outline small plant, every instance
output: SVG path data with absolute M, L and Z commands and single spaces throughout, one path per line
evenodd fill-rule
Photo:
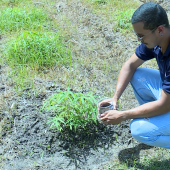
M 29 66 L 35 69 L 38 68 L 38 69 L 42 67 L 50 67 L 57 64 L 61 64 L 65 65 L 69 63 L 70 65 L 71 61 L 71 50 L 67 49 L 66 48 L 64 44 L 62 39 L 60 38 L 58 33 L 44 33 L 40 32 L 24 31 L 18 38 L 11 41 L 6 44 L 6 51 L 5 56 L 8 62 L 12 66 L 19 66 L 24 65 Z
M 96 100 L 91 92 L 85 95 L 86 94 L 80 93 L 73 93 L 68 87 L 67 91 L 60 91 L 59 93 L 55 94 L 45 101 L 42 109 L 47 111 L 49 112 L 50 111 L 56 114 L 56 116 L 48 118 L 51 119 L 46 123 L 51 123 L 51 128 L 57 127 L 56 128 L 61 131 L 64 127 L 69 127 L 71 131 L 74 127 L 75 132 L 78 127 L 85 129 L 86 129 L 87 124 L 90 123 L 97 123 L 97 117 L 96 119 L 97 110 L 95 104 L 96 106 Z

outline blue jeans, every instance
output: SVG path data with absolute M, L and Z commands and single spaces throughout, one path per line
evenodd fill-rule
M 133 119 L 130 125 L 131 131 L 132 136 L 137 140 L 142 143 L 144 143 L 148 145 L 166 148 L 170 148 L 170 112 L 164 114 L 152 117 L 146 118 L 141 118 Z M 140 67 L 136 71 L 133 76 L 130 82 L 133 88 L 135 96 L 137 99 L 140 105 L 144 104 L 145 103 L 154 101 L 160 99 L 162 88 L 162 83 L 159 71 L 158 70 Z

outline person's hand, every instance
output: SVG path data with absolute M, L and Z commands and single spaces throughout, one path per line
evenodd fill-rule
M 121 111 L 114 110 L 110 110 L 100 115 L 99 116 L 101 120 L 104 124 L 108 125 L 112 124 L 113 125 L 118 124 L 125 120 Z
M 116 110 L 117 110 L 117 106 L 118 108 L 117 104 L 117 100 L 116 100 L 113 98 L 108 98 L 110 99 L 106 99 L 102 101 L 97 105 L 100 106 L 98 108 L 98 112 L 100 115 L 99 108 L 100 107 L 105 105 L 108 104 L 108 103 L 113 105 L 113 109 Z
M 114 110 L 117 110 L 117 100 L 116 100 L 113 98 L 108 98 L 110 99 L 106 99 L 102 101 L 99 103 L 99 107 L 108 103 L 112 104 L 114 106 Z

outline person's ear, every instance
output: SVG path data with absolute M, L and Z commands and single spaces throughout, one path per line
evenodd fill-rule
M 161 37 L 162 35 L 163 37 L 164 29 L 165 27 L 162 25 L 158 27 L 158 31 Z

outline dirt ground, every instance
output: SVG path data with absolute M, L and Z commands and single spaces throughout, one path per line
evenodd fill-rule
M 0 125 L 1 136 L 0 141 L 1 146 L 0 149 L 0 165 L 2 170 L 56 170 L 60 169 L 69 170 L 77 169 L 92 170 L 101 170 L 108 166 L 110 162 L 125 162 L 135 156 L 137 160 L 144 155 L 153 155 L 156 148 L 140 144 L 131 137 L 129 126 L 130 120 L 114 126 L 106 126 L 99 123 L 96 125 L 89 125 L 89 131 L 85 134 L 80 128 L 76 134 L 66 129 L 65 133 L 50 129 L 50 125 L 46 123 L 50 113 L 40 111 L 43 102 L 48 96 L 61 90 L 65 90 L 67 86 L 65 79 L 55 79 L 36 77 L 34 83 L 38 90 L 37 94 L 33 88 L 27 88 L 20 94 L 16 93 L 10 75 L 6 71 L 6 66 L 2 65 L 0 69 L 0 116 L 1 120 Z M 79 71 L 79 82 L 71 87 L 73 91 L 88 92 L 91 86 L 96 87 L 96 95 L 102 96 L 103 94 L 107 96 L 111 94 L 107 92 L 114 92 L 119 69 L 123 61 L 130 57 L 138 43 L 131 33 L 125 37 L 118 32 L 114 33 L 112 23 L 107 22 L 105 17 L 94 13 L 89 7 L 78 1 L 57 0 L 55 5 L 56 11 L 55 17 L 63 29 L 68 35 L 68 39 L 73 45 L 73 60 L 78 62 L 75 69 Z M 132 88 L 128 86 L 120 100 L 121 110 L 129 109 L 138 105 L 133 94 Z M 114 72 L 108 72 L 106 75 L 100 67 L 103 56 L 108 58 L 108 67 L 113 67 Z M 61 67 L 54 71 L 59 74 L 64 78 L 68 68 Z M 95 67 L 92 64 L 94 60 L 100 64 Z M 88 66 L 82 62 L 87 59 Z M 72 26 L 68 30 L 68 22 Z M 86 81 L 86 85 L 84 85 L 83 81 Z M 81 88 L 77 85 L 82 84 Z M 0 44 L 3 45 L 3 39 Z M 82 56 L 83 60 L 78 57 Z M 47 73 L 47 77 L 51 73 Z

